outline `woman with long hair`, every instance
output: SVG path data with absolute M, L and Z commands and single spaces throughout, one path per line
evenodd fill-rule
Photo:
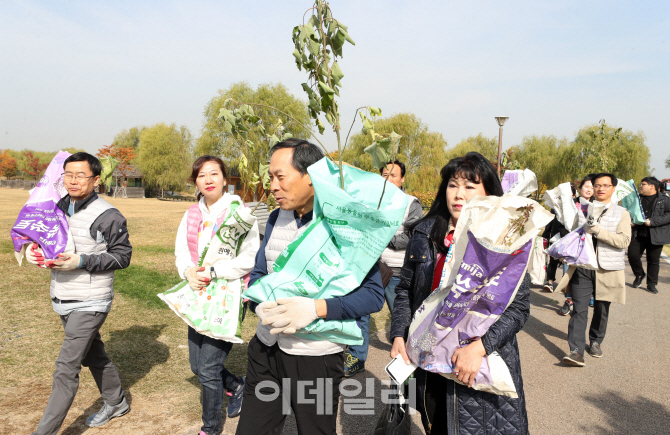
M 177 233 L 175 251 L 177 268 L 180 276 L 187 279 L 192 291 L 202 291 L 210 284 L 210 279 L 223 278 L 230 281 L 247 277 L 254 266 L 255 255 L 260 246 L 258 226 L 255 222 L 239 246 L 239 251 L 233 258 L 219 261 L 208 268 L 198 267 L 199 260 L 223 223 L 232 215 L 236 206 L 245 207 L 240 197 L 226 192 L 227 183 L 225 166 L 222 160 L 214 156 L 207 155 L 199 157 L 194 163 L 190 180 L 195 184 L 198 191 L 198 203 L 190 207 L 184 215 Z M 218 431 L 222 418 L 221 412 L 224 390 L 229 397 L 227 409 L 228 417 L 237 417 L 241 411 L 245 379 L 229 372 L 224 365 L 233 343 L 213 338 L 198 332 L 189 325 L 188 332 L 189 360 L 192 372 L 198 377 L 202 387 L 202 416 L 203 424 L 199 435 L 212 435 Z
M 527 434 L 528 426 L 516 333 L 520 331 L 530 313 L 530 277 L 526 274 L 516 296 L 501 316 L 482 337 L 454 352 L 455 371 L 461 384 L 437 374 L 420 369 L 415 372 L 417 383 L 417 405 L 427 434 L 459 434 L 486 433 Z M 401 354 L 405 361 L 409 361 L 406 350 L 406 341 L 412 317 L 422 303 L 440 284 L 442 277 L 448 276 L 453 264 L 454 230 L 466 202 L 475 195 L 502 196 L 503 192 L 500 181 L 492 164 L 479 153 L 471 152 L 462 157 L 452 159 L 441 171 L 441 183 L 435 199 L 428 214 L 412 226 L 413 234 L 408 245 L 393 310 L 391 335 L 393 342 L 391 357 Z M 497 351 L 509 367 L 519 398 L 512 398 L 479 391 L 469 388 L 480 369 L 483 357 Z

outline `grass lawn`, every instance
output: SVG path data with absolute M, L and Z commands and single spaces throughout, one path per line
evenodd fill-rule
M 130 268 L 116 272 L 114 305 L 101 331 L 108 352 L 118 370 L 134 412 L 105 426 L 105 434 L 148 433 L 181 434 L 200 425 L 200 384 L 189 368 L 185 324 L 157 298 L 156 294 L 180 282 L 174 266 L 174 240 L 179 222 L 190 203 L 160 201 L 156 199 L 112 199 L 105 197 L 127 217 L 133 255 Z M 49 294 L 49 272 L 25 263 L 20 268 L 15 259 L 9 233 L 19 211 L 28 197 L 28 191 L 0 188 L 0 233 L 5 235 L 0 241 L 0 376 L 0 434 L 30 433 L 37 425 L 51 393 L 51 376 L 63 337 L 60 319 L 52 309 Z M 74 435 L 83 433 L 85 418 L 102 405 L 95 382 L 87 369 L 81 371 L 79 392 L 65 421 L 62 434 Z M 236 375 L 246 374 L 246 344 L 234 346 L 225 366 Z M 388 308 L 372 316 L 371 332 L 386 328 L 390 322 Z M 243 338 L 247 342 L 253 337 L 257 321 L 255 314 L 248 313 L 243 326 Z

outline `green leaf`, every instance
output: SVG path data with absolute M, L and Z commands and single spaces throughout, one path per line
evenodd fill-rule
M 327 111 L 325 115 L 328 122 L 332 125 L 334 121 L 333 117 L 330 111 Z
M 224 130 L 225 128 L 226 133 L 231 134 L 233 129 L 232 125 L 229 121 L 225 121 L 224 126 Z
M 400 141 L 402 137 L 402 135 L 398 135 L 395 131 L 392 131 L 390 138 L 392 142 L 392 157 L 396 156 L 400 143 Z
M 312 15 L 309 21 L 307 22 L 310 24 L 315 28 L 319 28 L 321 24 L 319 19 L 316 15 Z
M 333 84 L 336 85 L 340 85 L 340 81 L 344 76 L 344 75 L 339 66 L 336 60 L 332 65 L 331 70 L 331 79 Z
M 293 136 L 292 134 L 287 132 L 288 133 L 284 133 L 283 138 L 283 140 L 289 139 L 294 137 Z
M 331 88 L 325 83 L 321 81 L 319 81 L 318 86 L 321 92 L 322 97 L 325 97 L 326 95 L 331 96 L 331 99 L 334 92 L 335 91 Z
M 297 49 L 295 49 L 293 53 L 293 55 L 295 58 L 298 69 L 301 70 L 302 62 L 302 56 L 299 50 Z
M 381 113 L 381 109 L 374 107 L 370 106 L 369 109 L 371 114 L 375 116 L 381 116 L 382 112 Z
M 325 130 L 325 127 L 320 119 L 317 118 L 316 121 L 316 125 L 321 135 L 322 134 L 323 134 Z
M 306 42 L 308 38 L 316 34 L 315 33 L 314 29 L 308 22 L 308 24 L 301 26 L 300 27 L 300 34 L 299 38 L 301 42 Z
M 330 44 L 333 50 L 333 54 L 337 56 L 342 56 L 342 48 L 346 39 L 344 34 L 340 31 L 338 29 L 338 31 L 331 39 L 331 44 Z
M 270 142 L 269 146 L 270 148 L 276 144 L 280 142 L 279 138 L 274 134 L 270 136 Z
M 369 131 L 374 129 L 374 126 L 371 120 L 367 118 L 365 118 L 363 122 L 363 126 L 362 131 L 363 134 L 367 134 Z
M 270 187 L 269 164 L 265 165 L 260 163 L 259 172 L 261 176 L 263 187 L 263 189 L 268 190 Z
M 391 158 L 391 146 L 392 146 L 390 138 L 384 138 L 376 141 L 364 149 L 364 152 L 368 154 L 372 157 L 373 161 L 373 166 L 378 169 L 382 169 Z
M 341 32 L 344 34 L 345 40 L 349 42 L 350 44 L 355 45 L 355 43 L 351 37 L 349 35 L 345 29 L 340 28 L 339 32 L 337 33 Z
M 311 54 L 315 56 L 319 53 L 320 49 L 320 43 L 313 38 L 311 36 L 308 41 L 308 45 L 307 46 L 308 50 Z

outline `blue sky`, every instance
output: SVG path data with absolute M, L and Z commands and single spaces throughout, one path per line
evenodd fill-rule
M 366 104 L 381 107 L 384 115 L 412 111 L 435 131 L 440 131 L 451 145 L 480 132 L 489 137 L 497 136 L 496 116 L 509 116 L 503 139 L 505 147 L 520 143 L 525 135 L 553 135 L 572 139 L 580 128 L 604 118 L 608 123 L 645 134 L 652 155 L 651 166 L 656 177 L 670 177 L 663 161 L 670 156 L 668 106 L 670 99 L 670 2 L 664 1 L 467 1 L 331 1 L 335 17 L 348 25 L 356 46 L 345 45 L 341 67 L 345 74 L 340 102 L 344 124 L 350 124 L 355 108 Z M 116 133 L 133 126 L 164 122 L 187 126 L 197 138 L 203 119 L 203 108 L 218 90 L 243 79 L 253 85 L 280 81 L 302 99 L 305 73 L 297 70 L 292 57 L 291 29 L 302 21 L 302 13 L 312 5 L 310 1 L 233 2 L 234 1 L 125 1 L 101 2 L 79 1 L 4 1 L 0 3 L 0 142 L 0 148 L 51 150 L 72 146 L 92 151 L 112 142 Z M 332 134 L 324 139 L 334 147 Z

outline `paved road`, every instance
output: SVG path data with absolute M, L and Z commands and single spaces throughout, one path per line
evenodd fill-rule
M 670 264 L 662 260 L 658 295 L 653 295 L 642 289 L 630 288 L 634 276 L 627 267 L 627 305 L 612 304 L 606 341 L 602 344 L 604 356 L 600 360 L 585 356 L 587 365 L 583 368 L 568 367 L 560 361 L 567 350 L 567 332 L 568 318 L 560 316 L 556 312 L 564 300 L 562 294 L 542 292 L 540 288 L 533 288 L 531 296 L 531 316 L 519 336 L 524 381 L 531 434 L 670 434 L 670 377 L 667 373 L 670 359 Z M 377 337 L 372 337 L 366 372 L 354 377 L 362 383 L 374 382 L 374 414 L 354 415 L 344 413 L 342 400 L 338 420 L 338 434 L 371 434 L 382 408 L 380 379 L 387 379 L 383 369 L 389 359 L 390 344 L 381 330 Z M 297 434 L 294 419 L 289 417 L 284 434 Z M 424 433 L 417 413 L 414 417 L 413 434 Z M 237 420 L 226 421 L 224 433 L 234 433 Z M 355 398 L 365 399 L 365 390 Z

